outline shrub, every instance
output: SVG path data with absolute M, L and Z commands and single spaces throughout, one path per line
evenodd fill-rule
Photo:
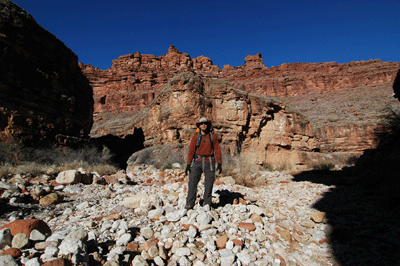
M 317 163 L 313 165 L 312 166 L 313 170 L 325 171 L 329 171 L 335 168 L 335 164 L 331 163 L 333 162 L 327 161 L 322 161 Z
M 1 163 L 0 166 L 0 178 L 6 176 L 10 174 L 13 174 L 15 171 L 14 167 L 9 163 Z
M 128 161 L 128 165 L 131 164 L 143 164 L 152 165 L 157 168 L 163 170 L 172 168 L 172 163 L 178 163 L 185 166 L 185 159 L 187 155 L 187 149 L 189 149 L 182 144 L 177 144 L 171 143 L 173 144 L 167 144 L 159 146 L 154 146 L 146 148 L 135 153 L 130 157 Z
M 249 183 L 250 178 L 247 178 L 260 170 L 260 166 L 256 164 L 251 162 L 248 157 L 243 157 L 239 155 L 235 156 L 229 154 L 225 152 L 222 152 L 223 166 L 223 171 L 224 175 L 228 175 L 233 177 L 236 183 L 240 185 L 253 186 Z
M 109 150 L 104 147 L 101 151 L 95 147 L 85 146 L 78 149 L 66 148 L 56 148 L 52 149 L 48 148 L 39 148 L 25 147 L 19 144 L 11 143 L 1 143 L 0 148 L 0 176 L 4 176 L 10 174 L 25 174 L 29 173 L 33 175 L 38 175 L 50 172 L 82 168 L 86 171 L 94 172 L 95 171 L 101 174 L 112 174 L 118 171 L 116 167 L 110 163 L 112 156 Z
M 161 170 L 163 171 L 167 169 L 172 169 L 173 167 L 171 161 L 167 161 L 161 166 Z
M 14 164 L 19 162 L 22 158 L 22 151 L 23 147 L 22 144 L 17 143 L 13 142 L 0 142 L 0 163 L 7 163 Z

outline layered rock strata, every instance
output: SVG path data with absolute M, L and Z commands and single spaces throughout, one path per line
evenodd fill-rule
M 287 164 L 299 168 L 316 160 L 320 160 L 322 155 L 320 143 L 308 120 L 296 112 L 286 110 L 286 106 L 278 100 L 231 88 L 227 82 L 222 80 L 205 78 L 190 72 L 183 72 L 172 78 L 165 88 L 149 106 L 131 116 L 114 116 L 114 120 L 120 122 L 119 132 L 125 132 L 131 134 L 139 128 L 144 132 L 145 146 L 162 145 L 170 143 L 180 143 L 187 144 L 195 131 L 195 124 L 202 115 L 213 121 L 213 129 L 219 138 L 220 143 L 227 154 L 240 154 L 254 163 L 261 164 Z M 94 127 L 93 132 L 98 130 L 100 134 L 111 134 L 105 130 L 113 127 Z
M 123 56 L 114 61 L 111 69 L 101 70 L 89 65 L 79 64 L 93 86 L 95 102 L 94 126 L 91 135 L 98 136 L 109 134 L 124 136 L 133 133 L 121 122 L 135 115 L 137 111 L 142 110 L 153 101 L 159 101 L 156 97 L 174 75 L 183 71 L 190 71 L 204 78 L 226 80 L 230 86 L 247 92 L 267 96 L 278 96 L 286 109 L 292 110 L 291 116 L 296 116 L 299 112 L 311 125 L 312 136 L 302 134 L 291 136 L 294 145 L 287 145 L 283 142 L 278 145 L 276 137 L 266 136 L 259 137 L 270 142 L 266 153 L 274 154 L 276 162 L 289 157 L 285 152 L 290 152 L 293 148 L 302 150 L 309 138 L 318 139 L 319 147 L 310 146 L 308 150 L 326 153 L 345 153 L 360 154 L 363 150 L 375 147 L 377 142 L 376 133 L 380 126 L 389 115 L 395 102 L 392 96 L 392 84 L 399 66 L 399 62 L 383 62 L 378 59 L 340 64 L 335 62 L 323 63 L 293 63 L 269 68 L 265 67 L 261 54 L 246 56 L 244 65 L 237 67 L 226 65 L 221 69 L 212 63 L 212 59 L 202 56 L 191 59 L 188 54 L 179 52 L 175 47 L 171 46 L 167 54 L 159 57 L 137 53 Z M 225 124 L 237 124 L 231 128 L 220 133 L 234 142 L 242 143 L 239 148 L 245 153 L 247 148 L 256 143 L 240 140 L 238 126 L 246 128 L 246 123 L 226 109 L 215 109 L 216 104 L 212 104 L 213 113 L 221 116 L 216 121 L 226 120 Z M 197 115 L 208 109 L 194 104 L 186 107 Z M 193 124 L 192 116 L 183 113 L 179 120 L 187 123 L 186 128 Z M 155 123 L 152 130 L 143 133 L 146 135 L 153 131 L 161 132 L 165 134 L 164 130 L 156 129 L 159 123 L 155 121 L 148 121 Z M 179 96 L 176 103 L 186 102 L 189 96 Z M 281 151 L 285 151 L 282 156 L 272 151 L 279 146 Z M 276 115 L 273 123 L 278 123 L 280 117 Z M 182 114 L 171 107 L 171 113 Z M 247 133 L 244 128 L 244 135 L 253 136 L 253 132 Z M 228 96 L 222 94 L 216 97 L 223 99 Z M 183 132 L 169 133 L 182 136 Z M 289 117 L 287 123 L 296 118 Z M 283 128 L 276 124 L 273 128 Z M 231 151 L 236 149 L 232 143 Z M 135 126 L 130 121 L 131 129 Z M 222 93 L 215 89 L 214 93 Z M 266 149 L 264 143 L 261 149 Z M 234 134 L 228 133 L 233 130 Z M 151 136 L 145 137 L 150 140 Z
M 139 52 L 122 56 L 113 61 L 111 68 L 104 70 L 89 65 L 79 64 L 83 72 L 89 79 L 94 90 L 95 104 L 95 113 L 99 113 L 111 111 L 129 111 L 141 109 L 153 100 L 161 90 L 173 76 L 182 71 L 192 71 L 205 77 L 218 78 L 229 81 L 232 86 L 250 92 L 270 96 L 289 97 L 318 92 L 327 92 L 380 84 L 386 84 L 392 82 L 399 67 L 399 62 L 383 62 L 378 59 L 340 64 L 335 62 L 321 63 L 292 63 L 270 68 L 265 67 L 261 54 L 246 56 L 244 65 L 236 67 L 225 65 L 221 70 L 217 65 L 213 65 L 212 61 L 209 57 L 201 56 L 192 59 L 189 54 L 178 51 L 174 46 L 170 46 L 166 55 L 157 57 L 153 55 L 143 55 Z
M 26 143 L 33 144 L 43 143 L 44 140 L 55 141 L 64 143 L 77 138 L 87 138 L 93 123 L 93 92 L 87 78 L 83 74 L 78 65 L 78 58 L 74 53 L 52 34 L 37 24 L 33 17 L 17 5 L 7 0 L 0 0 L 0 73 L 2 73 L 0 77 L 0 140 L 21 140 Z

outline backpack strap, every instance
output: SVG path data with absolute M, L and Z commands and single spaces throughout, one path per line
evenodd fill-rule
M 193 163 L 194 165 L 196 155 L 197 149 L 200 145 L 200 144 L 202 137 L 201 133 L 199 132 L 197 132 L 197 139 L 194 153 L 191 165 L 193 166 Z
M 199 131 L 197 134 L 197 139 L 194 153 L 192 161 L 191 166 L 193 166 L 195 161 L 197 149 L 200 145 L 200 144 L 202 137 L 201 133 Z M 209 134 L 210 142 L 211 142 L 211 146 L 212 148 L 215 161 L 216 163 L 217 161 L 217 160 L 214 147 L 212 133 L 210 130 Z M 210 158 L 210 162 L 211 164 L 211 160 Z M 212 171 L 212 167 L 211 165 L 211 169 Z

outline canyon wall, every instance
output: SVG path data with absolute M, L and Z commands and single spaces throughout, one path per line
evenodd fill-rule
M 300 114 L 287 109 L 284 103 L 273 97 L 263 96 L 236 89 L 230 86 L 228 82 L 220 79 L 207 78 L 192 72 L 182 72 L 173 77 L 155 99 L 147 106 L 139 111 L 126 115 L 126 113 L 114 114 L 112 121 L 104 121 L 104 126 L 95 125 L 94 131 L 101 130 L 102 135 L 119 133 L 121 137 L 133 135 L 139 128 L 144 134 L 144 147 L 174 143 L 181 143 L 187 146 L 196 129 L 195 125 L 199 118 L 204 116 L 213 121 L 213 129 L 218 137 L 223 153 L 232 155 L 239 154 L 253 163 L 267 165 L 289 165 L 295 169 L 304 169 L 317 162 L 328 160 L 342 165 L 354 153 L 350 152 L 340 155 L 327 153 L 321 150 L 320 140 L 316 135 L 309 120 Z
M 82 138 L 88 138 L 93 122 L 93 92 L 88 80 L 79 67 L 77 56 L 52 34 L 37 24 L 33 17 L 17 5 L 7 0 L 0 0 L 0 59 L 0 141 L 13 140 L 22 141 L 27 144 L 36 145 L 42 145 L 46 141 L 67 144 Z
M 399 62 L 383 62 L 378 59 L 340 64 L 335 62 L 321 63 L 293 63 L 269 68 L 265 67 L 261 54 L 246 56 L 244 65 L 236 67 L 225 65 L 222 69 L 212 64 L 212 60 L 203 56 L 194 59 L 171 46 L 167 54 L 159 57 L 137 53 L 123 56 L 113 61 L 112 67 L 104 71 L 92 66 L 79 64 L 93 86 L 95 102 L 94 124 L 90 136 L 97 137 L 109 134 L 123 137 L 133 133 L 135 128 L 142 128 L 148 144 L 152 141 L 158 144 L 160 135 L 168 135 L 171 142 L 182 141 L 187 137 L 186 129 L 192 126 L 194 120 L 203 114 L 216 121 L 225 125 L 219 132 L 224 136 L 221 141 L 229 146 L 229 152 L 234 153 L 239 149 L 242 154 L 251 153 L 256 149 L 262 149 L 253 158 L 259 163 L 279 163 L 286 162 L 300 164 L 313 158 L 321 161 L 321 156 L 330 155 L 323 160 L 333 160 L 333 155 L 342 158 L 360 154 L 366 149 L 375 147 L 378 141 L 376 135 L 385 119 L 390 115 L 390 109 L 396 104 L 391 87 L 396 73 L 400 66 Z M 161 122 L 157 120 L 147 119 L 147 124 L 132 122 L 131 117 L 154 101 L 158 102 L 166 96 L 158 95 L 162 89 L 171 85 L 168 81 L 178 74 L 185 71 L 193 72 L 205 80 L 224 83 L 227 90 L 247 93 L 246 100 L 240 101 L 254 107 L 245 114 L 252 117 L 257 108 L 251 98 L 265 96 L 270 100 L 274 97 L 281 111 L 274 114 L 267 124 L 262 126 L 263 130 L 258 129 L 266 118 L 254 118 L 255 125 L 249 126 L 251 119 L 237 115 L 227 106 L 223 108 L 214 101 L 208 107 L 200 106 L 193 101 L 199 98 L 206 99 L 219 98 L 222 105 L 235 104 L 227 99 L 231 96 L 227 92 L 205 97 L 173 93 L 177 102 L 183 104 L 161 109 L 180 115 L 179 120 L 182 125 L 180 130 L 164 130 Z M 174 107 L 187 110 L 185 116 Z M 157 131 L 157 138 L 150 137 Z
M 319 142 L 316 138 L 308 121 L 296 113 L 288 112 L 283 104 L 276 100 L 232 88 L 228 82 L 216 79 L 206 78 L 191 72 L 182 72 L 172 78 L 159 95 L 136 119 L 135 126 L 142 128 L 145 133 L 145 146 L 160 145 L 171 143 L 181 143 L 188 144 L 196 129 L 195 124 L 202 115 L 213 121 L 213 129 L 218 137 L 222 149 L 228 154 L 239 154 L 258 164 L 275 164 L 285 162 L 298 167 L 305 164 L 310 163 L 311 154 L 319 150 Z
M 374 60 L 362 61 L 339 64 L 335 62 L 323 63 L 292 63 L 270 68 L 265 68 L 261 54 L 247 56 L 243 65 L 236 67 L 226 65 L 221 69 L 212 63 L 211 59 L 204 56 L 200 56 L 192 59 L 188 54 L 178 51 L 174 46 L 170 46 L 166 55 L 157 57 L 153 55 L 143 55 L 138 52 L 122 56 L 113 61 L 111 68 L 104 70 L 89 65 L 79 64 L 83 72 L 89 79 L 94 91 L 95 105 L 95 114 L 112 111 L 127 111 L 138 110 L 150 103 L 173 76 L 182 71 L 192 71 L 205 77 L 223 79 L 228 81 L 232 87 L 239 88 L 248 92 L 271 96 L 290 97 L 318 92 L 327 92 L 380 84 L 387 84 L 393 81 L 396 73 L 400 66 L 399 62 L 383 62 L 378 59 Z

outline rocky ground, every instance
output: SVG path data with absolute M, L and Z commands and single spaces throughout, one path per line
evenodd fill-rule
M 196 205 L 194 209 L 188 211 L 184 209 L 187 186 L 187 178 L 181 170 L 168 170 L 161 172 L 147 166 L 137 166 L 134 171 L 126 174 L 121 172 L 112 176 L 92 177 L 75 170 L 59 173 L 55 180 L 47 174 L 40 177 L 18 176 L 4 178 L 0 183 L 2 195 L 0 241 L 3 256 L 0 256 L 0 265 L 212 265 L 399 265 L 400 229 L 398 220 L 392 211 L 379 207 L 370 193 L 336 174 L 325 176 L 315 172 L 292 174 L 280 172 L 262 172 L 254 176 L 263 186 L 252 188 L 237 185 L 231 177 L 222 176 L 216 180 L 213 195 L 216 205 L 212 208 Z M 202 186 L 198 186 L 201 195 Z

